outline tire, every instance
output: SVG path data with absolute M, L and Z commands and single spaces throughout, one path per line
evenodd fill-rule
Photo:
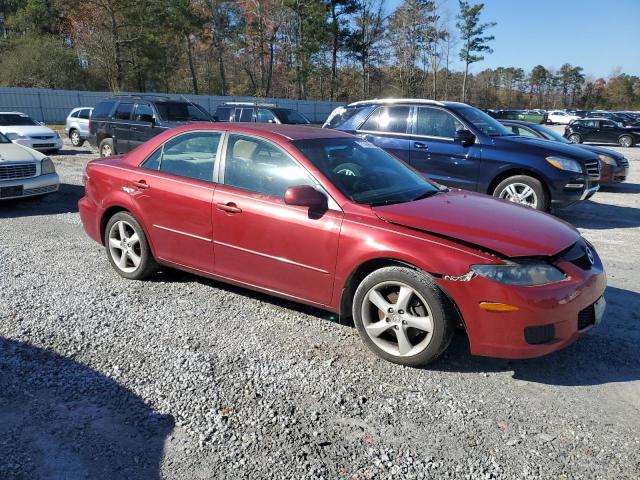
M 535 209 L 543 211 L 547 211 L 549 207 L 549 199 L 545 189 L 541 182 L 537 179 L 533 177 L 525 175 L 517 175 L 506 178 L 497 185 L 492 193 L 493 196 Z
M 106 253 L 110 263 L 119 275 L 130 280 L 141 280 L 157 272 L 159 266 L 154 259 L 144 232 L 137 220 L 129 212 L 118 212 L 110 218 L 105 229 L 104 240 Z
M 623 147 L 629 148 L 634 146 L 634 142 L 633 138 L 629 135 L 624 135 L 619 138 L 619 144 Z
M 567 138 L 572 142 L 577 144 L 581 144 L 582 143 L 582 139 L 580 135 L 578 134 L 572 134 Z
M 349 176 L 361 176 L 361 170 L 360 166 L 354 163 L 344 163 L 337 166 L 333 169 L 333 173 L 338 174 Z
M 75 129 L 72 129 L 69 134 L 69 136 L 71 143 L 74 147 L 81 147 L 84 143 L 85 140 L 81 138 L 79 131 Z
M 432 362 L 440 356 L 449 345 L 455 330 L 455 321 L 443 293 L 426 274 L 406 267 L 383 267 L 371 273 L 362 281 L 355 292 L 352 311 L 355 325 L 364 343 L 378 356 L 393 363 L 413 367 L 422 367 Z M 374 304 L 374 300 L 384 308 L 386 312 Z M 402 291 L 411 293 L 401 295 Z
M 112 138 L 105 138 L 100 142 L 99 149 L 100 155 L 101 157 L 105 157 L 113 155 L 117 154 L 116 153 L 114 145 L 113 140 Z

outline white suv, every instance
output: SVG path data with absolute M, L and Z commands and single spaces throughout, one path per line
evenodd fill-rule
M 548 116 L 547 121 L 548 124 L 560 124 L 567 125 L 573 121 L 578 119 L 580 117 L 574 116 L 576 115 L 571 115 L 564 111 L 560 110 L 554 110 L 548 112 Z

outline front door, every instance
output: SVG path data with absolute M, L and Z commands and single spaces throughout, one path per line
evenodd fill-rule
M 411 106 L 406 106 L 398 105 L 396 106 L 384 106 L 378 107 L 357 131 L 359 136 L 385 150 L 400 159 L 408 163 L 410 161 L 411 143 L 408 134 L 410 130 L 410 124 Z
M 221 132 L 196 131 L 179 135 L 169 140 L 146 159 L 144 163 L 132 173 L 130 179 L 133 199 L 142 215 L 142 222 L 149 236 L 153 251 L 158 259 L 174 263 L 178 265 L 209 273 L 213 271 L 213 231 L 211 215 L 214 190 L 213 173 L 221 137 Z
M 476 191 L 480 164 L 480 147 L 476 144 L 465 146 L 454 140 L 456 131 L 465 128 L 463 124 L 449 112 L 441 108 L 428 106 L 418 106 L 416 110 L 416 119 L 413 123 L 413 128 L 411 140 L 411 165 L 434 180 L 445 185 L 469 190 Z
M 269 141 L 246 135 L 230 134 L 227 145 L 223 173 L 223 182 L 215 190 L 213 208 L 214 247 L 216 274 L 226 278 L 321 304 L 328 304 L 331 298 L 342 212 L 328 209 L 320 212 L 311 212 L 308 208 L 284 204 L 283 197 L 288 187 L 299 185 L 316 185 L 312 178 L 291 156 Z

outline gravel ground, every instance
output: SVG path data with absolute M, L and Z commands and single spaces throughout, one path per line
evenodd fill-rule
M 68 148 L 53 158 L 63 181 L 60 193 L 42 199 L 0 204 L 0 479 L 119 479 L 304 478 L 313 479 L 460 478 L 468 479 L 565 478 L 640 478 L 640 470 L 640 196 L 640 148 L 626 149 L 633 170 L 627 183 L 598 193 L 592 200 L 558 214 L 578 227 L 597 247 L 609 272 L 608 313 L 603 324 L 568 349 L 544 358 L 527 361 L 506 361 L 469 356 L 465 335 L 459 333 L 442 359 L 427 369 L 403 368 L 377 359 L 365 348 L 352 327 L 338 325 L 328 313 L 175 271 L 165 271 L 146 283 L 122 280 L 109 265 L 103 250 L 84 235 L 75 204 L 82 194 L 81 173 L 92 151 Z

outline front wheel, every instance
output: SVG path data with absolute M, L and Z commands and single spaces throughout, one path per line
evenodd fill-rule
M 582 143 L 582 139 L 580 135 L 578 134 L 572 134 L 567 138 L 573 143 L 580 144 Z
M 632 137 L 628 135 L 623 135 L 625 136 L 620 137 L 619 142 L 621 146 L 626 147 L 628 148 L 633 146 L 634 145 L 634 141 Z
M 549 200 L 545 190 L 542 184 L 538 179 L 525 175 L 515 175 L 504 180 L 497 185 L 492 194 L 496 197 L 531 208 L 543 211 L 547 211 L 549 206 Z
M 109 220 L 105 229 L 104 243 L 109 261 L 118 274 L 127 279 L 138 280 L 148 277 L 157 271 L 158 266 L 154 259 L 144 232 L 137 220 L 129 212 L 118 212 Z
M 446 301 L 443 293 L 426 274 L 404 267 L 384 267 L 368 275 L 358 287 L 355 293 L 353 305 L 353 316 L 356 327 L 365 344 L 375 353 L 383 359 L 402 365 L 416 367 L 424 366 L 435 360 L 448 346 L 453 335 L 455 324 L 447 313 Z
M 73 146 L 75 147 L 79 147 L 83 145 L 85 141 L 81 138 L 80 133 L 76 130 L 72 130 L 70 136 L 70 140 Z

